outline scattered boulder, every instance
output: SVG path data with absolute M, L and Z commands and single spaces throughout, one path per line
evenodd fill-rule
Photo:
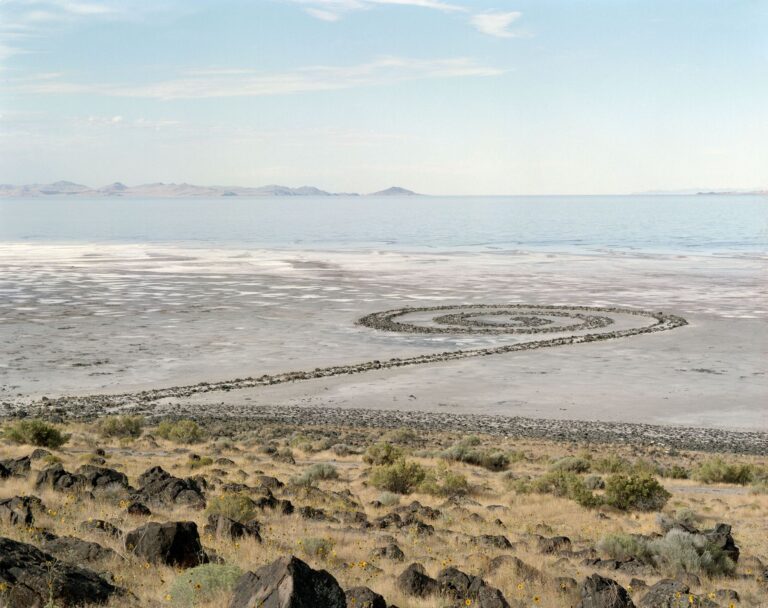
M 91 464 L 87 464 L 79 467 L 76 472 L 85 479 L 85 484 L 88 489 L 95 491 L 123 491 L 128 490 L 133 491 L 128 482 L 128 478 L 125 474 L 110 468 L 97 466 Z
M 502 568 L 506 567 L 510 568 L 513 574 L 518 578 L 525 580 L 543 581 L 545 577 L 538 569 L 524 562 L 516 556 L 510 555 L 500 555 L 490 560 L 486 567 L 487 573 L 493 573 Z
M 603 577 L 597 574 L 593 574 L 582 582 L 580 589 L 581 601 L 577 604 L 577 608 L 635 608 L 627 590 L 620 585 L 615 581 L 611 579 Z
M 360 586 L 349 589 L 345 592 L 346 598 L 346 608 L 387 608 L 387 603 L 383 597 L 369 588 L 364 586 Z
M 128 515 L 135 516 L 147 516 L 151 515 L 151 510 L 145 505 L 139 502 L 133 502 L 127 506 L 126 511 Z
M 456 568 L 450 567 L 438 573 L 437 579 L 438 590 L 441 595 L 456 599 L 472 600 L 472 604 L 480 608 L 511 608 L 500 590 L 487 584 L 482 578 L 464 573 Z
M 3 477 L 2 470 L 6 470 L 11 476 L 20 477 L 27 477 L 31 470 L 31 456 L 19 457 L 21 458 L 0 460 L 0 477 Z
M 3 599 L 5 608 L 38 608 L 52 604 L 62 607 L 72 607 L 87 604 L 105 604 L 114 595 L 122 591 L 90 570 L 58 561 L 52 556 L 31 545 L 0 537 L 0 582 L 8 588 Z
M 156 563 L 183 568 L 190 568 L 201 564 L 208 563 L 208 558 L 200 542 L 197 526 L 194 522 L 150 522 L 130 532 L 125 535 L 125 545 L 127 550 L 151 563 Z
M 508 549 L 512 548 L 512 544 L 505 535 L 491 535 L 485 534 L 471 538 L 475 543 L 483 546 L 500 549 Z
M 52 455 L 51 452 L 43 448 L 37 448 L 30 454 L 29 458 L 32 460 L 36 460 L 44 458 Z
M 282 488 L 285 484 L 278 479 L 274 477 L 266 475 L 258 475 L 256 479 L 260 485 L 267 488 L 271 490 L 276 490 Z
M 563 536 L 557 536 L 549 538 L 540 536 L 537 540 L 537 546 L 540 553 L 549 554 L 570 551 L 572 544 L 570 538 Z
M 731 532 L 732 527 L 724 523 L 718 523 L 714 529 L 703 532 L 709 542 L 718 548 L 729 558 L 735 563 L 739 561 L 740 551 L 736 545 Z
M 121 537 L 123 533 L 118 527 L 104 520 L 87 520 L 80 523 L 78 527 L 80 531 L 88 533 L 98 533 L 116 539 Z
M 426 597 L 437 592 L 438 588 L 438 584 L 436 580 L 427 575 L 423 565 L 416 563 L 411 563 L 399 576 L 397 580 L 397 587 L 406 595 L 420 597 Z
M 140 488 L 133 496 L 133 500 L 149 505 L 154 505 L 167 508 L 175 506 L 185 506 L 196 509 L 203 509 L 207 504 L 202 490 L 197 482 L 190 478 L 184 479 L 174 477 L 158 466 L 150 468 L 141 475 L 138 480 Z
M 47 489 L 62 492 L 80 491 L 84 489 L 87 480 L 81 475 L 71 473 L 65 470 L 61 463 L 55 463 L 39 472 L 35 484 L 35 489 Z
M 204 527 L 204 533 L 210 534 L 219 538 L 234 539 L 245 537 L 249 537 L 261 542 L 260 529 L 260 525 L 257 520 L 252 520 L 244 524 L 219 514 L 211 514 L 208 518 L 208 522 Z
M 66 562 L 76 564 L 86 562 L 91 563 L 114 558 L 118 556 L 112 549 L 104 547 L 96 543 L 79 539 L 75 537 L 68 536 L 66 537 L 58 537 L 45 540 L 42 544 L 42 549 L 47 552 Z
M 314 570 L 298 558 L 290 556 L 278 560 L 253 572 L 247 572 L 238 581 L 228 608 L 307 608 L 311 607 L 336 608 L 346 608 L 347 602 L 345 594 L 334 577 L 325 570 Z
M 41 500 L 34 496 L 17 496 L 11 498 L 0 500 L 0 522 L 9 525 L 31 526 L 34 522 L 34 511 L 43 509 Z
M 389 544 L 374 549 L 372 553 L 374 557 L 378 557 L 395 561 L 404 561 L 405 555 L 396 543 L 389 543 Z

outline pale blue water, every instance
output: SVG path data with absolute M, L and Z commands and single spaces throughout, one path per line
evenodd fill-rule
M 591 251 L 610 249 L 644 252 L 751 253 L 768 252 L 768 196 L 699 196 L 509 197 L 287 197 L 255 199 L 0 199 L 0 240 L 7 242 L 94 242 L 179 244 L 193 246 L 329 249 L 470 250 L 508 250 Z

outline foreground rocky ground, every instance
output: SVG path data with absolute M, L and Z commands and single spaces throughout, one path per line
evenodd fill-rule
M 236 423 L 211 419 L 160 421 L 131 416 L 55 424 L 6 420 L 0 447 L 0 607 L 103 605 L 114 606 L 336 607 L 405 608 L 538 606 L 595 608 L 768 606 L 768 462 L 762 450 L 722 444 L 723 452 L 757 452 L 738 455 L 680 451 L 665 440 L 658 445 L 614 443 L 602 436 L 597 444 L 568 434 L 555 440 L 452 431 L 445 424 L 437 431 L 335 422 L 312 426 L 305 421 L 241 420 Z

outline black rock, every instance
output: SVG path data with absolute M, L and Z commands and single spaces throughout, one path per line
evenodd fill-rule
M 219 538 L 234 539 L 245 537 L 250 537 L 261 542 L 260 527 L 258 521 L 252 520 L 244 524 L 241 523 L 219 514 L 211 514 L 208 518 L 208 522 L 204 527 L 204 533 L 210 534 Z
M 603 577 L 597 574 L 593 574 L 582 582 L 580 589 L 581 601 L 577 604 L 577 608 L 634 608 L 634 604 L 631 599 L 628 592 L 614 580 Z
M 45 540 L 42 544 L 42 549 L 52 554 L 64 562 L 75 564 L 86 562 L 96 562 L 117 557 L 117 554 L 111 549 L 102 546 L 96 543 L 82 540 L 74 537 L 57 537 L 57 538 Z
M 390 543 L 382 547 L 379 547 L 373 550 L 373 556 L 387 559 L 395 561 L 404 561 L 405 555 L 397 544 L 393 543 Z
M 168 522 L 164 523 L 150 522 L 130 532 L 125 535 L 125 545 L 127 550 L 151 563 L 158 563 L 183 568 L 190 568 L 201 564 L 208 563 L 208 558 L 201 545 L 196 524 L 192 522 Z
M 121 530 L 109 522 L 102 520 L 88 520 L 80 523 L 78 529 L 83 532 L 89 532 L 103 534 L 112 538 L 119 538 L 124 534 Z
M 42 503 L 40 499 L 34 496 L 15 497 L 0 500 L 0 522 L 9 525 L 31 526 L 34 522 L 34 510 L 42 510 Z
M 347 603 L 345 594 L 334 577 L 324 570 L 314 570 L 298 558 L 290 556 L 278 560 L 253 572 L 247 572 L 238 581 L 228 608 L 253 608 L 257 606 L 265 608 L 346 608 Z
M 205 497 L 198 483 L 192 479 L 183 479 L 172 476 L 160 467 L 154 467 L 144 472 L 138 479 L 140 486 L 139 490 L 133 495 L 133 499 L 147 505 L 167 508 L 177 506 L 184 506 L 196 509 L 203 509 L 206 505 Z
M 132 516 L 148 516 L 152 514 L 150 509 L 145 505 L 139 502 L 134 502 L 128 505 L 126 509 L 126 513 Z
M 53 604 L 65 608 L 90 604 L 105 604 L 114 595 L 122 591 L 90 570 L 58 561 L 52 556 L 31 545 L 0 537 L 0 580 L 8 589 L 3 597 L 4 608 L 36 608 Z
M 572 545 L 570 538 L 563 536 L 556 536 L 551 538 L 543 537 L 538 537 L 537 545 L 539 552 L 547 554 L 560 553 L 558 552 L 570 551 Z
M 67 472 L 61 463 L 57 463 L 46 468 L 39 472 L 35 484 L 35 488 L 40 489 L 48 489 L 61 492 L 76 491 L 81 491 L 85 488 L 86 480 L 83 476 Z
M 411 563 L 399 576 L 397 580 L 397 587 L 406 595 L 420 597 L 426 597 L 437 592 L 438 588 L 437 581 L 427 575 L 423 566 L 418 563 Z
M 10 475 L 18 477 L 27 477 L 31 470 L 31 456 L 26 456 L 14 459 L 6 459 L 0 461 L 0 477 L 3 477 L 2 470 L 4 469 L 8 471 Z
M 345 592 L 346 598 L 346 604 L 347 608 L 387 608 L 387 604 L 383 596 L 364 586 L 360 586 L 349 589 Z

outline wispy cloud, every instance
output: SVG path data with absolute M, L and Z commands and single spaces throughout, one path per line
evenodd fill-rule
M 510 25 L 516 21 L 521 17 L 522 13 L 515 11 L 511 12 L 494 12 L 475 14 L 470 20 L 471 24 L 479 31 L 485 34 L 492 36 L 505 38 L 516 37 L 516 33 L 508 29 Z
M 313 66 L 284 72 L 266 73 L 257 70 L 224 68 L 188 71 L 180 78 L 146 84 L 86 84 L 67 81 L 55 75 L 10 81 L 8 89 L 20 93 L 45 95 L 82 93 L 121 97 L 148 98 L 166 100 L 280 95 L 386 85 L 405 81 L 429 79 L 492 76 L 503 74 L 503 69 L 480 64 L 468 58 L 453 58 L 426 60 L 395 57 L 383 57 L 370 62 L 351 66 Z
M 469 23 L 481 33 L 495 37 L 508 38 L 520 36 L 524 34 L 511 31 L 508 27 L 521 17 L 523 13 L 516 11 L 495 11 L 473 14 L 472 10 L 466 6 L 439 0 L 283 0 L 291 3 L 303 5 L 308 14 L 318 19 L 329 22 L 339 21 L 345 14 L 355 11 L 367 10 L 380 6 L 391 6 L 414 7 L 429 9 L 445 13 L 453 13 L 469 15 Z

